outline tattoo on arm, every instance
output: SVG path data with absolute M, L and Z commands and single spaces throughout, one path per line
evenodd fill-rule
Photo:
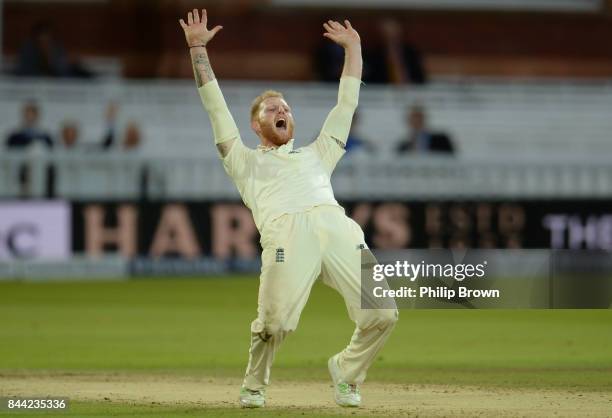
M 201 54 L 196 54 L 193 61 L 195 66 L 202 72 L 203 70 L 210 82 L 212 80 L 216 77 L 215 76 L 213 71 L 208 57 L 206 53 L 199 53 Z
M 204 83 L 198 69 L 197 69 L 194 64 L 193 69 L 196 82 L 198 88 L 202 87 Z
M 215 79 L 215 75 L 212 69 L 206 50 L 194 52 L 192 54 L 192 63 L 195 77 L 198 88 L 203 86 L 206 83 Z

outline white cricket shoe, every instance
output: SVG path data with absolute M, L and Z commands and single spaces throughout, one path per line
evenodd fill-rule
M 243 386 L 241 387 L 239 399 L 241 407 L 246 408 L 262 408 L 265 404 L 265 390 L 251 390 Z
M 350 384 L 343 381 L 340 377 L 340 370 L 338 364 L 338 353 L 328 360 L 328 368 L 334 384 L 335 396 L 335 400 L 338 405 L 345 407 L 358 407 L 361 403 L 361 397 L 359 387 L 355 384 Z

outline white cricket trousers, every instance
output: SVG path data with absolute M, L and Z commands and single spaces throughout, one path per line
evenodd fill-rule
M 296 329 L 300 315 L 306 303 L 312 287 L 317 278 L 321 277 L 324 283 L 337 290 L 344 298 L 350 318 L 355 322 L 356 328 L 348 346 L 339 354 L 339 365 L 343 380 L 348 383 L 363 383 L 369 367 L 389 336 L 398 318 L 397 309 L 361 309 L 361 250 L 365 247 L 364 235 L 358 224 L 346 216 L 342 208 L 335 206 L 318 206 L 303 212 L 283 215 L 267 224 L 262 234 L 262 267 L 258 297 L 258 315 L 251 325 L 251 344 L 249 352 L 249 360 L 243 384 L 247 388 L 253 390 L 263 389 L 269 382 L 270 371 L 276 351 L 288 333 Z

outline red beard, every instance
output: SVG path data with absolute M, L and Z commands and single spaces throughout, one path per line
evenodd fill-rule
M 277 128 L 271 124 L 260 124 L 261 130 L 261 136 L 273 144 L 277 146 L 281 146 L 287 143 L 291 139 L 293 138 L 293 126 L 290 122 L 285 129 Z

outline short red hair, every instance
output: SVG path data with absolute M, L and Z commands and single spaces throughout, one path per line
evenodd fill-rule
M 255 120 L 259 111 L 262 102 L 268 98 L 272 97 L 276 97 L 284 99 L 283 94 L 277 91 L 273 90 L 266 90 L 254 99 L 252 103 L 250 115 L 251 115 L 251 121 Z

